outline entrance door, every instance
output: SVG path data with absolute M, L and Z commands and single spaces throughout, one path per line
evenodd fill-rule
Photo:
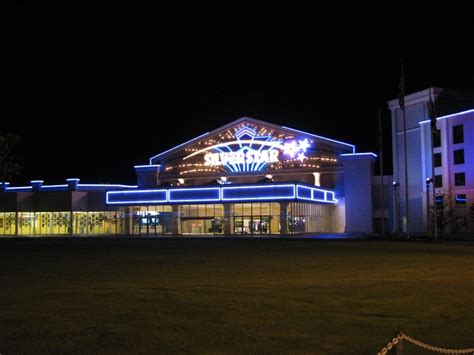
M 223 222 L 221 218 L 207 217 L 201 218 L 187 217 L 183 217 L 182 220 L 181 231 L 182 229 L 182 234 L 195 235 L 206 235 L 223 234 Z
M 254 224 L 251 216 L 238 216 L 234 217 L 234 233 L 232 234 L 243 235 L 250 235 L 255 234 L 255 226 Z
M 251 222 L 249 219 L 249 233 L 253 235 L 264 235 L 269 234 L 271 233 L 270 228 L 270 216 L 256 216 L 252 217 Z
M 258 233 L 264 235 L 269 234 L 271 233 L 270 228 L 270 216 L 261 216 L 258 220 Z
M 134 224 L 137 229 L 137 233 L 134 233 L 139 235 L 146 236 L 160 235 L 165 232 L 164 228 L 164 224 L 166 216 L 166 213 L 158 213 L 154 211 L 139 213 L 134 216 Z

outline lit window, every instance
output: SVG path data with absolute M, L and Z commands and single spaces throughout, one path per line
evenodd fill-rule
M 467 199 L 466 194 L 456 194 L 455 199 L 456 206 L 460 206 L 465 207 L 467 203 Z

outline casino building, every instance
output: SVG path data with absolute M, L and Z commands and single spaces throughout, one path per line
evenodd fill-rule
M 373 164 L 377 156 L 372 153 L 357 153 L 355 145 L 247 117 L 243 117 L 213 131 L 204 134 L 150 158 L 148 164 L 135 166 L 137 186 L 82 184 L 78 178 L 67 179 L 63 185 L 47 185 L 41 180 L 31 181 L 31 186 L 12 187 L 7 183 L 1 184 L 0 199 L 0 235 L 180 235 L 291 235 L 334 232 L 369 233 L 373 232 L 372 195 Z

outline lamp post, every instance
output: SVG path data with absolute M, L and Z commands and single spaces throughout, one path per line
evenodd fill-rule
M 393 185 L 393 189 L 395 204 L 395 233 L 397 237 L 400 235 L 400 215 L 399 196 L 399 182 L 395 181 L 394 181 L 392 185 Z
M 426 229 L 427 233 L 430 233 L 430 185 L 432 182 L 433 181 L 432 178 L 428 177 L 427 179 L 426 177 L 426 211 L 427 215 L 426 220 Z

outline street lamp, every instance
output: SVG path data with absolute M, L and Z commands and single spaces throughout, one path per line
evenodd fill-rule
M 400 215 L 399 196 L 399 186 L 400 186 L 399 182 L 395 181 L 393 181 L 392 186 L 393 184 L 393 189 L 395 204 L 395 231 L 397 238 L 400 234 Z
M 425 179 L 426 185 L 426 211 L 427 215 L 426 224 L 426 230 L 428 234 L 430 230 L 430 185 L 433 181 L 433 179 L 429 177 Z

